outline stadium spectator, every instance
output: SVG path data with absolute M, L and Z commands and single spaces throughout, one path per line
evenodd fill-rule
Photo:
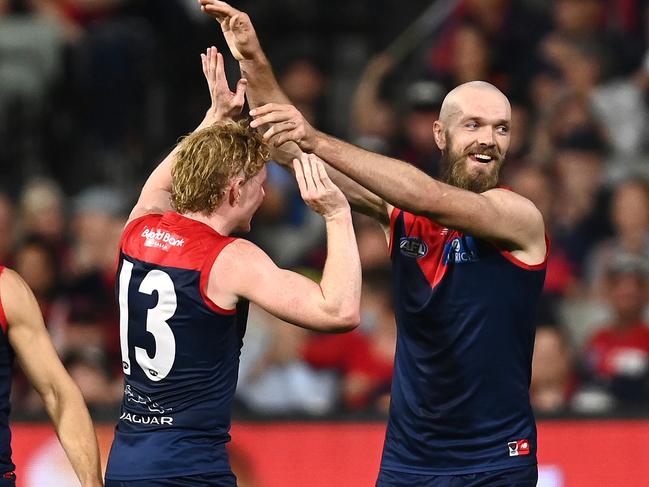
M 320 111 L 322 99 L 324 95 L 324 88 L 326 81 L 321 70 L 310 58 L 301 57 L 292 60 L 283 70 L 279 80 L 280 84 L 287 95 L 298 107 L 305 110 L 305 116 L 315 123 L 322 123 Z
M 379 273 L 383 270 L 390 268 L 389 252 L 386 237 L 384 230 L 371 219 L 358 213 L 355 217 L 355 225 L 360 258 L 362 267 L 364 273 Z
M 314 368 L 335 370 L 341 377 L 342 406 L 348 411 L 375 411 L 387 413 L 389 404 L 389 396 L 395 350 L 396 332 L 389 277 L 384 271 L 364 272 L 361 307 L 361 330 L 342 335 L 313 336 L 304 349 L 304 358 Z
M 645 179 L 636 178 L 627 180 L 616 187 L 611 199 L 609 211 L 615 233 L 612 237 L 600 243 L 592 252 L 587 264 L 587 284 L 595 297 L 601 298 L 606 295 L 605 282 L 606 267 L 616 256 L 626 254 L 649 260 L 649 184 Z
M 273 414 L 277 415 L 298 414 L 322 415 L 333 410 L 337 398 L 337 384 L 333 374 L 313 369 L 302 359 L 302 350 L 308 338 L 308 331 L 290 325 L 264 311 L 260 307 L 253 306 L 250 313 L 247 333 L 241 359 L 237 398 L 246 409 L 257 414 Z
M 78 386 L 91 413 L 99 413 L 116 414 L 123 395 L 123 386 L 120 380 L 116 380 L 111 370 L 111 365 L 108 358 L 100 350 L 88 348 L 81 348 L 66 355 L 63 359 L 63 363 L 67 371 Z
M 51 179 L 39 178 L 33 178 L 27 182 L 22 191 L 19 201 L 18 208 L 20 215 L 20 223 L 19 230 L 22 236 L 37 236 L 43 238 L 54 250 L 59 262 L 67 263 L 69 256 L 69 239 L 67 234 L 66 203 L 65 195 L 58 183 Z
M 612 260 L 606 274 L 607 297 L 612 313 L 612 318 L 609 324 L 591 337 L 585 349 L 585 365 L 587 382 L 600 387 L 620 404 L 630 406 L 649 405 L 649 328 L 643 317 L 643 313 L 648 304 L 649 265 L 645 259 L 629 255 L 617 255 Z
M 574 392 L 576 383 L 572 353 L 564 335 L 556 325 L 544 325 L 537 327 L 532 368 L 532 378 L 530 388 L 530 394 L 532 405 L 537 413 L 552 413 L 565 412 L 569 407 L 571 397 Z
M 352 99 L 351 124 L 350 131 L 356 143 L 362 147 L 384 153 L 390 152 L 396 130 L 396 112 L 392 102 L 383 92 L 383 86 L 386 78 L 394 67 L 394 62 L 389 55 L 382 53 L 370 59 L 359 78 Z
M 46 325 L 49 324 L 57 306 L 57 300 L 60 296 L 61 289 L 60 270 L 58 259 L 51 245 L 41 237 L 33 236 L 24 239 L 17 249 L 15 255 L 15 269 L 23 278 L 33 292 L 41 309 Z
M 440 83 L 424 80 L 419 80 L 408 85 L 404 94 L 405 112 L 402 116 L 403 122 L 402 139 L 393 152 L 397 156 L 416 166 L 429 175 L 436 176 L 440 174 L 440 161 L 441 153 L 435 145 L 431 136 L 432 124 L 438 118 L 442 100 L 445 92 L 443 87 Z
M 598 137 L 591 132 L 575 132 L 563 140 L 557 150 L 554 166 L 556 180 L 553 211 L 550 222 L 554 249 L 564 253 L 580 278 L 583 271 L 582 266 L 590 250 L 609 233 L 609 225 L 606 211 L 608 195 L 603 185 L 603 159 Z

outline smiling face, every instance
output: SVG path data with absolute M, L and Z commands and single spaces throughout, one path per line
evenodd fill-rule
M 440 120 L 433 125 L 436 143 L 442 152 L 442 163 L 445 170 L 445 181 L 451 185 L 479 193 L 497 186 L 499 171 L 510 144 L 511 107 L 506 97 L 498 89 L 487 83 L 481 82 L 470 82 L 461 85 L 449 93 L 444 101 L 440 115 Z

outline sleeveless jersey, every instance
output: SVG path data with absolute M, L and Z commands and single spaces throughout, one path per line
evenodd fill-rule
M 163 215 L 148 215 L 134 220 L 126 227 L 121 240 L 116 290 L 120 311 L 120 337 L 125 385 L 120 417 L 108 462 L 106 477 L 113 480 L 151 479 L 230 471 L 225 445 L 229 440 L 231 407 L 237 381 L 240 354 L 247 316 L 247 302 L 241 302 L 235 311 L 222 309 L 207 298 L 206 290 L 212 264 L 222 249 L 235 239 L 222 236 L 207 225 L 168 211 Z
M 7 472 L 12 472 L 15 468 L 11 458 L 12 452 L 10 444 L 11 440 L 11 434 L 8 421 L 10 410 L 10 396 L 12 373 L 14 358 L 14 352 L 8 340 L 8 326 L 1 297 L 0 295 L 0 326 L 1 330 L 0 343 L 0 477 Z M 0 276 L 6 267 L 0 266 Z
M 427 475 L 456 475 L 536 464 L 536 428 L 529 398 L 536 308 L 545 277 L 545 263 L 529 266 L 484 240 L 442 227 L 428 219 L 395 209 L 391 216 L 391 239 L 390 250 L 393 266 L 397 339 L 390 412 L 381 465 L 382 469 Z

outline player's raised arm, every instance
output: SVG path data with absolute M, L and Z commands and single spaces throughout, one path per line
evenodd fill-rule
M 20 364 L 32 384 L 43 400 L 48 414 L 52 421 L 60 441 L 83 487 L 93 487 L 102 486 L 99 452 L 96 438 L 90 416 L 80 391 L 61 363 L 44 325 L 42 316 L 34 295 L 19 275 L 8 269 L 4 269 L 0 275 L 0 293 L 8 327 L 8 338 Z
M 297 273 L 278 268 L 262 250 L 248 241 L 240 239 L 225 248 L 213 266 L 208 291 L 213 300 L 222 302 L 225 307 L 231 307 L 233 303 L 223 302 L 222 298 L 234 300 L 240 297 L 253 301 L 274 315 L 293 324 L 318 331 L 337 332 L 349 331 L 359 325 L 360 317 L 361 269 L 349 205 L 341 191 L 330 180 L 323 164 L 316 156 L 303 154 L 301 160 L 294 160 L 294 170 L 304 201 L 325 219 L 327 235 L 327 256 L 321 280 L 319 284 Z
M 230 91 L 225 74 L 223 57 L 214 46 L 207 49 L 205 54 L 201 54 L 203 72 L 207 82 L 212 104 L 208 109 L 203 120 L 196 129 L 196 131 L 208 127 L 218 121 L 236 116 L 240 113 L 245 101 L 245 94 L 247 81 L 243 79 L 238 81 L 235 92 Z M 139 199 L 129 217 L 129 221 L 149 213 L 162 213 L 170 209 L 171 170 L 178 148 L 176 147 L 157 167 L 148 178 L 141 192 Z
M 454 168 L 458 174 L 451 173 L 449 177 L 457 179 L 453 184 L 447 184 L 432 178 L 408 163 L 364 150 L 314 129 L 294 106 L 271 103 L 250 111 L 254 118 L 251 127 L 271 125 L 264 133 L 264 139 L 275 145 L 281 145 L 292 139 L 303 151 L 312 152 L 327 160 L 329 164 L 394 206 L 418 215 L 429 217 L 439 224 L 494 241 L 514 251 L 524 251 L 532 261 L 541 262 L 545 254 L 544 227 L 541 214 L 530 201 L 508 190 L 496 188 L 497 173 L 509 143 L 509 103 L 505 100 L 503 112 L 485 116 L 472 116 L 471 109 L 449 105 L 451 112 L 445 120 L 436 122 L 433 128 L 436 141 L 441 150 L 447 154 L 449 168 Z M 452 142 L 462 138 L 466 143 L 455 148 Z M 476 187 L 463 187 L 463 176 L 466 181 Z M 456 139 L 452 139 L 450 133 L 455 133 Z M 485 184 L 482 192 L 479 184 Z
M 203 11 L 218 21 L 232 55 L 239 61 L 242 75 L 248 82 L 247 97 L 250 107 L 254 108 L 269 103 L 287 104 L 291 102 L 281 88 L 273 72 L 272 66 L 263 51 L 251 20 L 247 14 L 236 9 L 225 2 L 214 0 L 198 0 Z M 335 169 L 327 167 L 327 171 L 334 184 L 340 188 L 350 203 L 353 209 L 376 219 L 383 224 L 389 223 L 389 213 L 391 208 L 380 198 Z M 302 150 L 291 140 L 286 143 L 272 149 L 272 157 L 287 169 L 292 170 L 292 160 L 300 157 Z

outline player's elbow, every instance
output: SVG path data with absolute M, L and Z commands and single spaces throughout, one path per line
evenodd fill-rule
M 349 332 L 357 328 L 360 324 L 360 313 L 358 309 L 354 309 L 339 313 L 331 317 L 327 327 L 324 331 L 330 333 L 342 333 Z
M 60 394 L 55 388 L 50 386 L 51 387 L 43 388 L 39 389 L 38 392 L 47 412 L 52 412 L 57 410 L 59 406 L 60 402 Z
M 81 391 L 77 385 L 65 371 L 63 374 L 53 378 L 51 382 L 45 387 L 38 391 L 47 411 L 52 415 L 56 416 L 60 415 L 63 409 L 74 409 L 80 405 L 86 406 Z

